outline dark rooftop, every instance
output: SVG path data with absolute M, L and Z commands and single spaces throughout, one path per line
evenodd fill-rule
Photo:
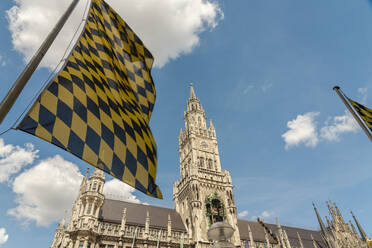
M 122 201 L 105 199 L 104 203 L 101 209 L 99 219 L 107 222 L 116 223 L 121 223 L 122 218 L 123 214 L 123 209 L 126 208 L 127 218 L 127 223 L 144 227 L 147 213 L 148 210 L 150 219 L 150 226 L 165 229 L 167 229 L 168 223 L 168 215 L 170 215 L 172 228 L 174 230 L 182 231 L 186 232 L 186 229 L 179 214 L 173 209 L 166 208 L 148 205 L 139 204 L 126 202 Z
M 103 221 L 120 224 L 122 219 L 123 209 L 126 208 L 127 218 L 127 223 L 132 225 L 143 226 L 145 225 L 146 216 L 148 210 L 150 218 L 150 226 L 163 229 L 167 229 L 168 223 L 168 215 L 170 215 L 172 223 L 172 229 L 174 230 L 186 232 L 186 229 L 179 214 L 173 209 L 148 205 L 139 204 L 115 200 L 105 199 L 104 203 L 101 209 L 99 219 Z M 299 246 L 297 235 L 297 231 L 300 235 L 305 248 L 313 248 L 311 237 L 311 233 L 320 248 L 325 246 L 319 231 L 285 226 L 281 226 L 286 232 L 292 246 Z M 254 240 L 261 242 L 265 242 L 265 237 L 262 225 L 256 221 L 238 220 L 238 226 L 241 239 L 245 240 L 249 240 L 248 225 L 250 226 Z M 277 233 L 277 226 L 273 224 L 269 224 L 265 223 L 268 228 L 275 234 Z M 270 242 L 274 242 L 273 241 L 269 234 Z

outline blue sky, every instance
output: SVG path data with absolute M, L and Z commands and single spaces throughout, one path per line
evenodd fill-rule
M 172 184 L 179 176 L 178 139 L 179 129 L 184 126 L 183 115 L 189 93 L 189 82 L 193 81 L 196 92 L 206 112 L 208 118 L 212 118 L 217 132 L 222 167 L 231 173 L 238 212 L 243 219 L 250 219 L 259 216 L 272 223 L 277 215 L 282 224 L 314 229 L 318 226 L 311 203 L 315 202 L 322 216 L 328 215 L 325 202 L 329 199 L 337 203 L 346 220 L 352 219 L 348 211 L 353 210 L 368 234 L 372 237 L 372 219 L 370 191 L 371 184 L 370 141 L 345 112 L 344 106 L 332 88 L 337 83 L 352 98 L 372 107 L 370 94 L 372 85 L 372 8 L 367 0 L 260 1 L 250 0 L 189 1 L 188 10 L 184 0 L 177 0 L 180 5 L 167 7 L 168 0 L 164 0 L 162 8 L 168 10 L 165 14 L 155 8 L 138 10 L 128 2 L 128 11 L 113 0 L 111 5 L 117 5 L 119 12 L 152 48 L 158 63 L 152 72 L 158 94 L 151 125 L 158 147 L 158 183 L 163 192 L 164 200 L 156 200 L 122 186 L 124 194 L 134 200 L 172 208 Z M 88 166 L 71 155 L 32 136 L 13 130 L 1 136 L 0 149 L 0 247 L 48 247 L 51 243 L 58 220 L 71 204 L 67 204 L 66 209 L 59 209 L 57 197 L 50 198 L 50 190 L 31 191 L 39 186 L 31 180 L 42 181 L 37 172 L 59 172 L 58 165 L 73 169 L 70 174 L 72 187 L 66 191 L 72 193 Z M 39 37 L 31 20 L 21 33 L 8 25 L 13 21 L 6 12 L 16 4 L 7 0 L 0 2 L 0 73 L 2 80 L 1 99 L 24 67 L 24 58 L 31 55 L 39 40 L 31 39 L 36 45 L 17 45 L 16 41 L 30 38 L 15 35 L 29 32 Z M 44 66 L 36 72 L 0 129 L 4 131 L 11 126 L 46 80 L 50 71 Z M 40 10 L 52 8 L 40 0 L 20 1 L 36 5 Z M 44 65 L 58 63 L 57 55 L 48 57 Z M 1 246 L 1 228 L 5 228 L 8 240 Z M 67 196 L 60 190 L 60 199 L 74 200 L 72 195 Z M 60 38 L 58 48 L 62 51 L 67 45 Z M 182 15 L 180 19 L 172 14 L 178 7 Z M 49 25 L 35 28 L 48 31 Z M 121 192 L 113 185 L 112 193 Z M 12 17 L 22 16 L 22 9 Z M 63 9 L 69 1 L 64 1 Z M 50 210 L 49 216 L 43 213 Z

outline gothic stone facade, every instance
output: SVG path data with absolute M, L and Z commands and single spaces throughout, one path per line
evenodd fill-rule
M 210 247 L 212 243 L 207 236 L 207 231 L 210 225 L 217 221 L 226 221 L 232 225 L 235 231 L 231 241 L 238 247 L 247 247 L 260 248 L 264 246 L 270 248 L 280 247 L 285 248 L 309 248 L 326 247 L 321 232 L 290 227 L 280 226 L 279 222 L 275 225 L 237 219 L 237 212 L 234 197 L 232 181 L 228 170 L 222 170 L 220 160 L 216 132 L 212 122 L 207 123 L 205 112 L 191 85 L 190 96 L 187 102 L 187 109 L 184 114 L 185 128 L 180 130 L 179 141 L 180 167 L 180 180 L 175 182 L 173 186 L 173 196 L 175 209 L 171 209 L 106 199 L 102 192 L 105 181 L 103 172 L 96 169 L 89 178 L 87 173 L 82 182 L 79 194 L 72 208 L 71 215 L 67 227 L 64 220 L 58 225 L 51 248 L 118 248 L 139 247 L 144 248 L 167 247 L 193 247 L 197 248 Z

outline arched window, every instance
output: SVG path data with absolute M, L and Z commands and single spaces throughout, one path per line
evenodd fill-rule
M 88 204 L 87 213 L 85 214 L 91 214 L 92 204 L 90 203 Z
M 208 169 L 213 169 L 213 163 L 211 159 L 208 159 Z
M 93 184 L 92 190 L 94 190 L 94 192 L 97 188 L 97 183 L 95 181 Z
M 197 158 L 199 159 L 199 166 L 200 168 L 204 168 L 204 158 L 202 157 Z

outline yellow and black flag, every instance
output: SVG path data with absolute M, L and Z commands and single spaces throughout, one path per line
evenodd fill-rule
M 347 98 L 348 100 L 351 104 L 354 109 L 358 114 L 370 131 L 372 131 L 372 109 L 370 109 L 359 103 L 349 98 Z
M 102 0 L 92 0 L 86 23 L 79 40 L 75 46 L 62 69 L 41 94 L 28 113 L 17 128 L 31 134 L 41 138 L 71 153 L 92 165 L 123 181 L 133 187 L 153 197 L 162 198 L 161 192 L 155 181 L 156 176 L 157 158 L 156 143 L 149 127 L 149 123 L 155 100 L 156 93 L 150 71 L 153 63 L 153 57 L 136 34 L 132 30 L 112 8 Z
M 372 141 L 372 109 L 368 108 L 361 104 L 347 97 L 341 90 L 339 86 L 335 86 L 333 89 L 335 90 L 348 109 L 360 126 L 364 131 L 371 141 Z

